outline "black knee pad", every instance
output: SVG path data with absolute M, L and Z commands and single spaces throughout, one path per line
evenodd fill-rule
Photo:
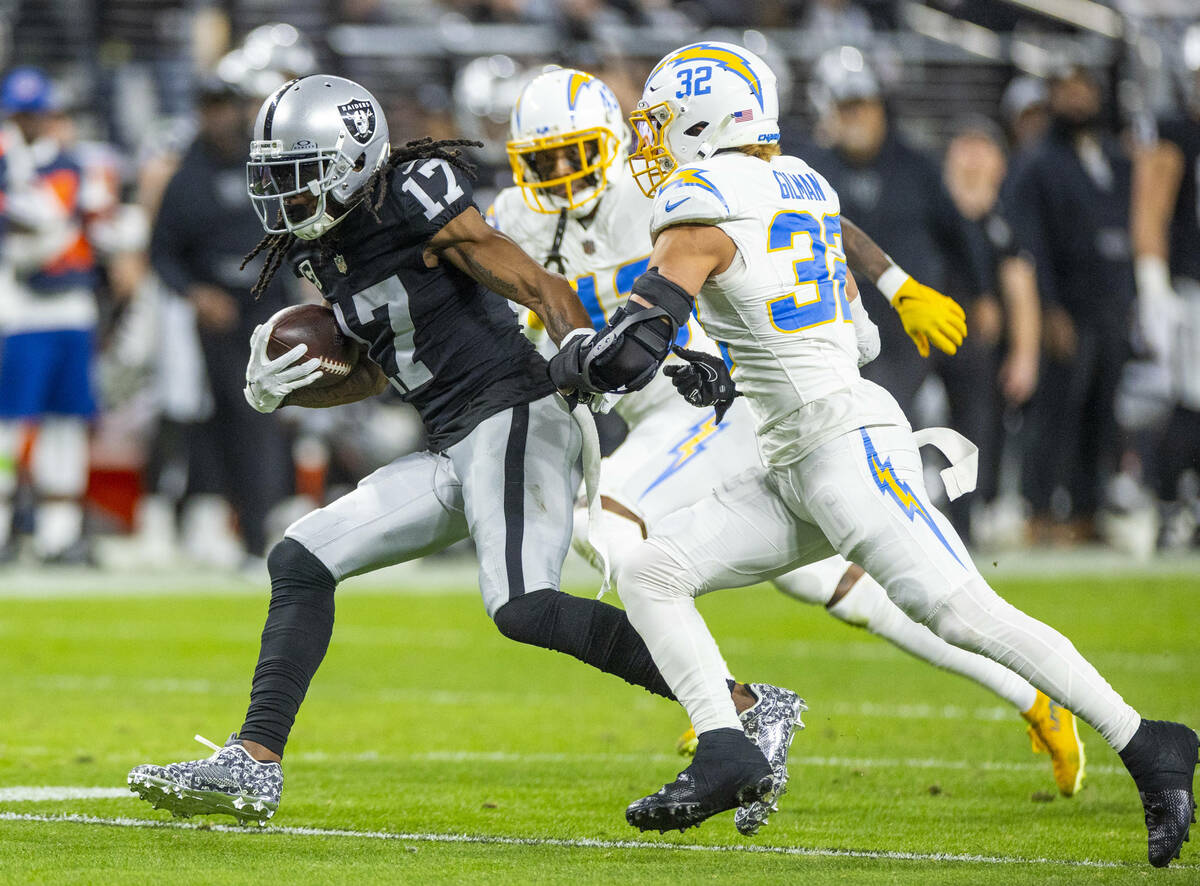
M 273 592 L 283 588 L 293 589 L 303 587 L 333 590 L 336 586 L 336 581 L 326 566 L 311 552 L 295 539 L 285 538 L 271 549 L 267 561 Z
M 493 618 L 500 632 L 506 637 L 515 641 L 568 654 L 592 666 L 667 698 L 674 698 L 669 688 L 658 671 L 644 643 L 631 626 L 624 611 L 595 599 L 578 597 L 553 589 L 539 589 L 512 599 L 497 610 Z
M 551 589 L 541 589 L 513 598 L 499 608 L 493 616 L 494 622 L 502 635 L 514 641 L 545 647 L 549 645 L 560 602 L 558 598 L 561 592 Z

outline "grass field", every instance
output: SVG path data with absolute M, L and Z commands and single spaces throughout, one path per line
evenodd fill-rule
M 347 589 L 340 594 L 334 641 L 289 743 L 283 804 L 265 832 L 194 826 L 153 810 L 122 790 L 129 767 L 208 755 L 191 737 L 197 731 L 220 743 L 241 721 L 266 602 L 266 590 L 245 583 L 176 588 L 170 594 L 5 596 L 0 588 L 0 883 L 622 882 L 995 883 L 1200 883 L 1200 855 L 1189 845 L 1180 864 L 1165 872 L 1148 868 L 1139 802 L 1115 755 L 1086 727 L 1090 776 L 1079 797 L 1056 797 L 1047 758 L 1031 755 L 1020 717 L 982 689 L 917 662 L 877 640 L 764 588 L 713 595 L 701 605 L 737 674 L 794 687 L 809 700 L 808 726 L 792 746 L 792 789 L 769 826 L 753 841 L 739 837 L 728 813 L 682 835 L 643 836 L 625 825 L 624 806 L 673 776 L 681 765 L 671 748 L 686 719 L 678 708 L 561 656 L 507 642 L 494 630 L 469 586 L 434 592 L 411 570 L 400 588 Z M 1010 600 L 1064 630 L 1131 702 L 1148 714 L 1200 724 L 1199 575 L 1186 576 L 994 581 Z

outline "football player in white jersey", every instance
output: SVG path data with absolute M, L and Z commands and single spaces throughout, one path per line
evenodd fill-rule
M 508 151 L 516 185 L 499 193 L 487 214 L 490 222 L 515 240 L 523 250 L 573 281 L 598 330 L 628 294 L 635 278 L 645 271 L 651 248 L 649 229 L 653 205 L 625 169 L 628 131 L 613 93 L 603 82 L 582 71 L 560 68 L 541 74 L 524 87 L 513 110 Z M 657 375 L 646 387 L 621 397 L 614 407 L 629 426 L 627 439 L 605 460 L 599 487 L 603 505 L 599 523 L 575 534 L 574 547 L 588 560 L 596 562 L 587 538 L 604 537 L 603 547 L 617 560 L 653 531 L 661 519 L 696 502 L 723 480 L 760 464 L 749 407 L 739 399 L 719 423 L 713 410 L 698 412 L 675 393 L 666 375 Z M 991 660 L 951 645 L 904 615 L 876 581 L 838 555 L 774 578 L 776 587 L 800 601 L 826 606 L 831 615 L 884 637 L 906 651 L 933 664 L 976 680 L 1015 706 L 1027 720 L 1035 749 L 1049 751 L 1060 792 L 1070 797 L 1078 789 L 1084 774 L 1084 755 L 1073 717 L 1013 672 Z M 693 319 L 681 328 L 676 344 L 718 356 L 719 350 Z M 855 326 L 861 366 L 878 351 L 878 332 L 865 314 Z M 882 253 L 864 234 L 848 254 L 850 267 L 858 272 Z M 739 830 L 752 834 L 762 823 L 739 812 L 735 817 Z M 681 741 L 681 749 L 693 751 L 696 738 L 690 729 Z M 577 526 L 586 523 L 586 508 L 577 510 Z M 540 329 L 534 314 L 527 315 L 526 324 Z M 548 357 L 555 350 L 543 332 Z
M 986 584 L 949 522 L 929 503 L 913 432 L 891 395 L 859 376 L 852 315 L 863 311 L 839 251 L 839 197 L 817 171 L 779 151 L 775 78 L 759 57 L 731 44 L 699 43 L 672 52 L 653 69 L 632 119 L 640 139 L 630 164 L 635 178 L 654 199 L 650 267 L 603 331 L 576 330 L 551 361 L 551 376 L 560 388 L 591 392 L 637 388 L 660 363 L 694 306 L 708 334 L 728 347 L 735 381 L 751 407 L 764 466 L 747 471 L 696 504 L 661 521 L 654 534 L 623 559 L 616 578 L 630 618 L 695 726 L 699 739 L 695 760 L 675 781 L 628 807 L 627 820 L 641 829 L 684 828 L 753 797 L 763 803 L 761 755 L 740 728 L 725 685 L 725 665 L 694 603 L 697 595 L 721 588 L 748 586 L 837 552 L 868 570 L 907 614 L 950 643 L 1004 663 L 1094 727 L 1119 754 L 1136 782 L 1144 806 L 1150 863 L 1164 867 L 1180 851 L 1194 812 L 1192 781 L 1200 740 L 1183 724 L 1143 720 L 1061 634 L 1006 603 Z M 695 373 L 680 384 L 700 403 L 733 397 L 725 380 Z

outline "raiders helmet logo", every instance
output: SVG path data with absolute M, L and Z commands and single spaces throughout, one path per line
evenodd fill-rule
M 370 101 L 359 99 L 336 106 L 349 133 L 358 142 L 364 145 L 368 143 L 376 132 L 376 119 L 373 107 Z

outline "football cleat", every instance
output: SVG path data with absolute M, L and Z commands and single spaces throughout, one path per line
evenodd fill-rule
M 1148 860 L 1154 867 L 1167 867 L 1172 859 L 1179 858 L 1183 843 L 1188 841 L 1190 826 L 1195 820 L 1196 805 L 1193 793 L 1193 779 L 1200 749 L 1200 741 L 1193 730 L 1182 724 L 1165 721 L 1149 721 L 1143 719 L 1132 740 L 1119 754 L 1133 777 L 1143 806 L 1148 837 Z
M 796 727 L 804 728 L 800 715 L 808 706 L 795 692 L 768 684 L 752 683 L 748 687 L 757 697 L 756 704 L 739 714 L 746 736 L 751 739 L 767 759 L 773 773 L 773 781 L 770 800 L 755 800 L 738 808 L 734 815 L 735 828 L 745 836 L 753 835 L 765 824 L 770 814 L 778 808 L 778 801 L 786 791 L 788 779 L 787 761 L 789 749 L 794 737 Z
M 1061 794 L 1068 797 L 1073 796 L 1080 788 L 1085 776 L 1085 748 L 1078 734 L 1076 719 L 1070 711 L 1057 704 L 1042 692 L 1038 690 L 1035 704 L 1021 716 L 1029 723 L 1028 729 L 1033 752 L 1050 754 L 1054 779 Z
M 690 726 L 685 732 L 681 734 L 676 743 L 676 751 L 681 756 L 694 758 L 698 741 L 694 727 Z
M 198 735 L 195 739 L 215 750 L 209 758 L 160 766 L 149 764 L 140 765 L 131 770 L 127 778 L 129 789 L 156 808 L 165 808 L 176 817 L 186 818 L 196 814 L 230 814 L 241 824 L 252 823 L 262 826 L 273 816 L 279 804 L 283 779 L 280 763 L 255 761 L 233 733 L 223 748 Z
M 771 802 L 775 776 L 763 753 L 741 730 L 724 728 L 708 731 L 700 736 L 694 760 L 676 779 L 655 793 L 635 801 L 625 810 L 628 823 L 642 830 L 683 830 L 697 825 L 715 814 L 760 800 Z

